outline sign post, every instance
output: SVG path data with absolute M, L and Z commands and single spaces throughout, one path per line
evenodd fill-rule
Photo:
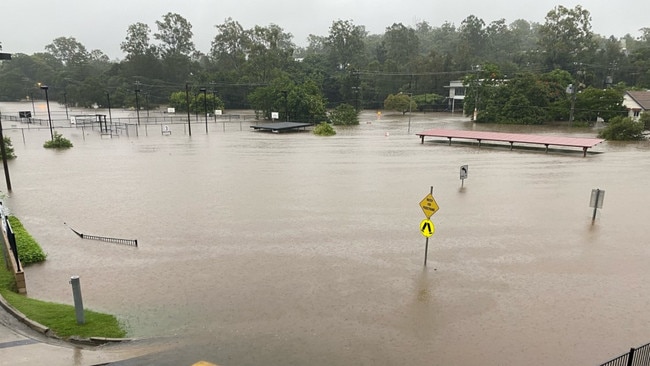
M 426 237 L 425 248 L 424 267 L 427 263 L 428 249 L 428 245 L 429 237 L 431 237 L 435 231 L 435 227 L 432 221 L 428 219 L 440 209 L 432 194 L 433 192 L 433 185 L 430 188 L 430 193 L 420 202 L 420 206 L 424 213 L 427 219 L 422 220 L 420 224 L 420 232 Z
M 605 191 L 603 190 L 597 189 L 593 189 L 591 193 L 590 202 L 590 207 L 594 208 L 592 219 L 592 226 L 594 222 L 596 217 L 597 211 L 598 208 L 602 208 L 604 199 Z
M 468 175 L 468 165 L 462 165 L 460 168 L 460 176 L 461 182 L 461 186 L 462 188 L 464 184 L 464 180 L 467 179 Z

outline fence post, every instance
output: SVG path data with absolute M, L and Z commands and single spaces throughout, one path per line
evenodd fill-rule
M 629 353 L 628 355 L 627 366 L 632 366 L 633 364 L 635 348 L 631 348 Z

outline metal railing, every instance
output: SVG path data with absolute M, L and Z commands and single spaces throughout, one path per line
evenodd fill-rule
M 148 134 L 148 126 L 174 125 L 186 129 L 188 121 L 187 117 L 183 115 L 170 115 L 153 112 L 151 116 L 129 117 L 114 117 L 109 120 L 106 120 L 72 124 L 68 119 L 53 119 L 52 124 L 54 129 L 84 129 L 99 130 L 102 134 L 119 135 L 125 135 L 129 136 L 130 132 L 137 136 L 139 135 L 139 128 L 143 127 L 145 135 Z M 222 130 L 226 132 L 226 126 L 238 125 L 240 131 L 242 131 L 244 123 L 258 120 L 257 116 L 253 114 L 225 114 L 223 115 L 213 115 L 209 116 L 206 123 L 204 117 L 195 115 L 190 118 L 190 122 L 192 126 L 205 124 L 214 125 L 212 126 L 221 124 Z M 49 124 L 49 120 L 40 118 L 27 118 L 8 115 L 3 115 L 3 119 L 13 122 L 19 122 L 20 126 L 5 127 L 5 130 L 18 129 L 42 129 L 47 128 Z
M 6 234 L 6 236 L 9 242 L 9 246 L 11 251 L 11 255 L 13 255 L 17 267 L 15 271 L 20 272 L 21 270 L 21 264 L 19 258 L 18 250 L 16 242 L 15 235 L 9 221 L 7 217 L 4 213 L 4 211 L 1 215 L 2 227 Z M 0 211 L 2 206 L 0 205 Z
M 647 344 L 637 348 L 631 348 L 629 352 L 613 359 L 600 365 L 601 366 L 646 366 L 650 365 L 650 344 Z

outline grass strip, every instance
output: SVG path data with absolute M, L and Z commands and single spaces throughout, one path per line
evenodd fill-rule
M 26 297 L 15 292 L 16 285 L 11 272 L 2 265 L 0 269 L 0 293 L 9 304 L 21 312 L 30 319 L 48 327 L 58 336 L 62 338 L 67 338 L 71 336 L 76 336 L 84 338 L 92 337 L 125 338 L 126 333 L 119 321 L 112 315 L 101 313 L 84 309 L 84 316 L 85 324 L 77 325 L 74 306 L 43 301 Z
M 0 267 L 0 293 L 8 303 L 30 319 L 50 328 L 56 335 L 62 338 L 68 338 L 72 336 L 77 336 L 83 338 L 95 337 L 122 338 L 126 336 L 126 332 L 120 322 L 112 315 L 106 314 L 84 309 L 84 324 L 78 325 L 76 321 L 76 315 L 74 306 L 43 301 L 27 297 L 18 293 L 13 273 L 2 263 Z M 35 245 L 41 253 L 40 247 L 23 228 L 19 221 L 15 220 L 10 222 L 16 235 L 17 242 L 27 242 L 27 249 L 19 247 L 20 252 L 29 251 L 36 253 L 32 250 Z M 37 255 L 30 258 L 38 258 L 41 256 Z M 46 258 L 43 253 L 42 259 Z M 23 231 L 18 235 L 19 230 Z

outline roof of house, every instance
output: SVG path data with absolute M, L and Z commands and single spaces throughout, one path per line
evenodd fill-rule
M 627 93 L 639 106 L 645 110 L 650 110 L 650 91 L 627 91 Z

